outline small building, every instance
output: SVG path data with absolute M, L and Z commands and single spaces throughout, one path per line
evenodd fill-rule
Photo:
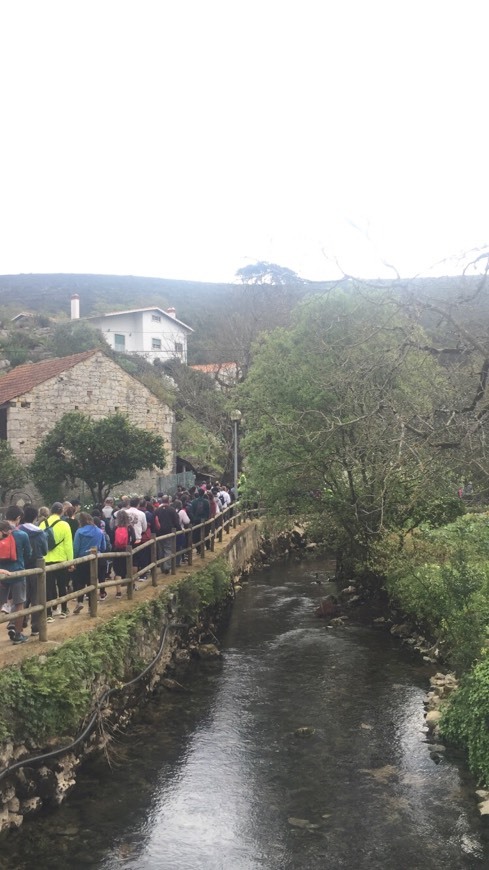
M 141 472 L 137 479 L 126 483 L 129 489 L 140 493 L 157 491 L 159 476 L 175 471 L 175 453 L 173 445 L 174 412 L 138 380 L 130 375 L 100 350 L 90 350 L 82 353 L 19 366 L 0 378 L 0 440 L 7 440 L 18 458 L 26 465 L 32 461 L 37 447 L 44 437 L 65 414 L 72 411 L 80 411 L 98 420 L 116 412 L 125 414 L 132 424 L 163 436 L 168 459 L 165 468 Z
M 101 331 L 110 347 L 115 351 L 140 354 L 151 361 L 158 359 L 165 361 L 175 358 L 183 363 L 187 363 L 187 336 L 193 332 L 192 328 L 177 319 L 175 309 L 171 308 L 166 310 L 156 307 L 144 308 L 113 312 L 84 318 L 92 325 Z

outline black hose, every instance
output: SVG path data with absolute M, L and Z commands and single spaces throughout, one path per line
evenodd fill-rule
M 139 681 L 151 670 L 162 655 L 167 635 L 169 629 L 187 628 L 186 624 L 172 623 L 166 625 L 162 630 L 160 637 L 160 643 L 157 654 L 151 662 L 144 668 L 142 672 L 128 682 L 105 691 L 97 703 L 89 721 L 75 740 L 66 746 L 55 749 L 43 754 L 22 759 L 9 766 L 0 772 L 0 781 L 13 772 L 18 769 L 26 766 L 30 766 L 65 753 L 73 749 L 86 738 L 94 726 L 100 714 L 102 707 L 110 696 L 115 692 L 124 690 Z

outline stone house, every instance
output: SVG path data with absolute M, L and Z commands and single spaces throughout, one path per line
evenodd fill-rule
M 25 464 L 30 463 L 41 440 L 66 412 L 79 411 L 97 419 L 118 412 L 125 414 L 133 425 L 161 435 L 164 439 L 168 460 L 166 468 L 141 472 L 139 476 L 125 485 L 127 492 L 157 492 L 160 475 L 174 472 L 175 454 L 173 443 L 174 412 L 139 381 L 127 373 L 100 350 L 91 350 L 70 356 L 19 366 L 0 378 L 0 438 L 9 442 L 16 456 Z M 37 497 L 33 485 L 25 489 Z

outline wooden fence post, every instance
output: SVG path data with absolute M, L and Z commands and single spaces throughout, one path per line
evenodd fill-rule
M 214 552 L 215 546 L 216 525 L 216 521 L 213 517 L 211 521 L 210 532 L 210 537 L 211 535 L 210 544 L 210 548 L 211 552 Z
M 176 542 L 177 534 L 175 531 L 171 540 L 171 558 L 170 562 L 171 574 L 174 575 L 176 574 Z
M 186 529 L 186 548 L 188 548 L 187 556 L 188 564 L 191 567 L 193 560 L 193 533 L 192 528 Z
M 95 585 L 95 589 L 89 593 L 89 609 L 91 617 L 96 617 L 98 608 L 98 556 L 96 548 L 91 548 L 90 553 L 96 556 L 95 558 L 89 562 L 89 567 L 90 585 Z
M 157 547 L 156 536 L 153 534 L 152 536 L 150 550 L 150 558 L 151 564 L 156 562 L 157 558 Z M 154 563 L 151 570 L 151 574 L 152 586 L 155 587 L 158 585 L 157 580 L 157 575 L 158 569 L 157 567 Z
M 200 528 L 200 555 L 201 559 L 205 559 L 205 535 L 206 533 L 205 522 L 202 522 Z
M 40 559 L 36 560 L 36 567 L 42 569 L 42 572 L 36 576 L 37 586 L 37 603 L 43 605 L 43 609 L 39 614 L 39 641 L 44 642 L 48 641 L 47 632 L 47 617 L 46 594 L 46 575 L 45 562 L 43 558 Z
M 133 589 L 134 584 L 133 579 L 133 563 L 132 546 L 129 546 L 126 553 L 125 557 L 126 561 L 126 581 L 128 577 L 130 581 L 126 586 L 127 595 L 128 599 L 132 599 L 134 590 Z

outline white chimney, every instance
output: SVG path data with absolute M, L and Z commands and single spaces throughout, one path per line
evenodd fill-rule
M 176 310 L 174 307 L 170 307 L 166 309 L 166 313 L 171 317 L 174 319 L 176 319 Z
M 71 297 L 71 320 L 80 319 L 80 308 L 79 295 L 74 293 Z

